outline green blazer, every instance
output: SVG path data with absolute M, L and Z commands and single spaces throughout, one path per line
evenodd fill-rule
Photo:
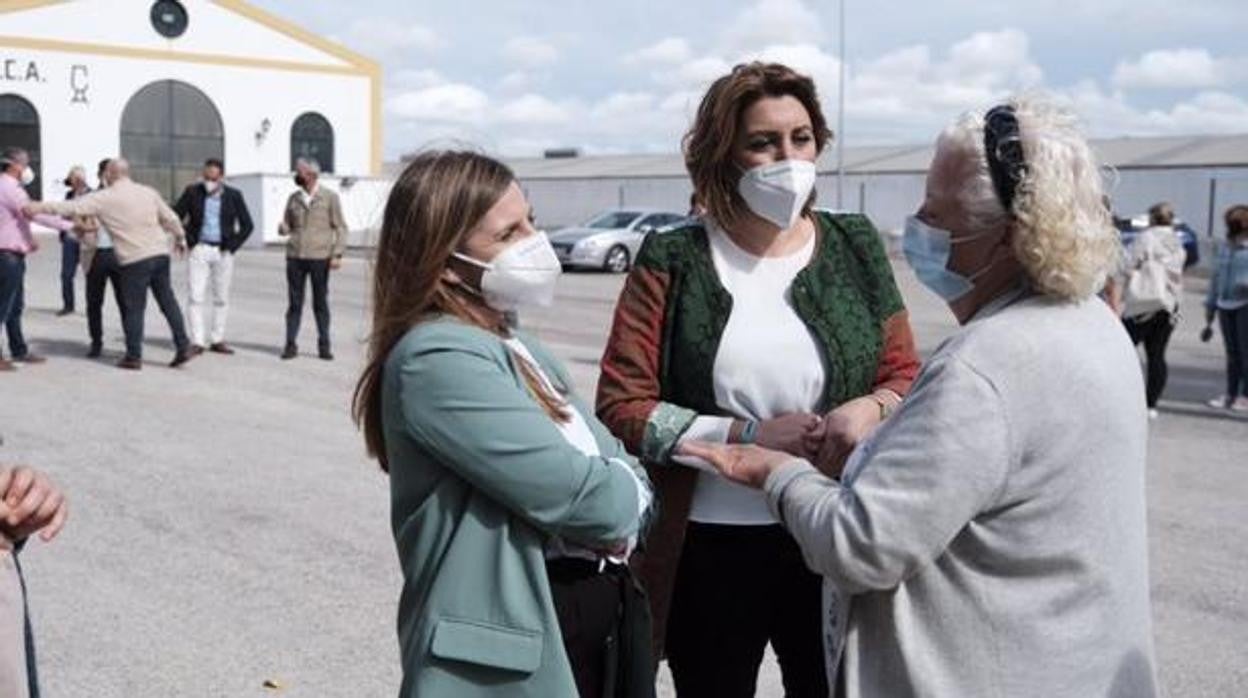
M 576 698 L 577 692 L 562 641 L 545 569 L 544 542 L 553 536 L 598 547 L 638 534 L 642 515 L 634 475 L 648 488 L 645 472 L 576 395 L 562 366 L 531 338 L 522 339 L 551 380 L 584 416 L 597 438 L 602 457 L 588 457 L 567 442 L 556 425 L 530 395 L 511 353 L 497 336 L 450 318 L 421 323 L 404 337 L 386 360 L 382 395 L 383 423 L 390 468 L 393 531 L 404 579 L 397 619 L 403 671 L 401 697 L 532 696 L 536 698 Z

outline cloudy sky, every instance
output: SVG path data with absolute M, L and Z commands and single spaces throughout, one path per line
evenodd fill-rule
M 736 63 L 751 58 L 778 59 L 814 76 L 832 121 L 838 88 L 838 16 L 836 0 L 439 0 L 435 1 L 367 0 L 327 3 L 298 0 L 256 0 L 256 4 L 379 60 L 385 68 L 386 155 L 391 158 L 439 139 L 463 139 L 505 155 L 537 155 L 546 147 L 573 146 L 590 153 L 674 152 L 704 87 Z M 1016 89 L 1041 88 L 1073 103 L 1095 136 L 1248 132 L 1248 3 L 1243 0 L 996 0 L 847 0 L 846 142 L 862 144 L 925 143 L 960 110 L 985 106 Z

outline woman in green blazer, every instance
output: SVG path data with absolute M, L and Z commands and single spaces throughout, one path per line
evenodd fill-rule
M 544 235 L 533 228 L 531 210 L 511 172 L 503 164 L 473 152 L 425 152 L 411 162 L 395 184 L 386 207 L 376 260 L 369 361 L 356 390 L 354 412 L 365 433 L 368 448 L 391 477 L 392 527 L 405 581 L 397 614 L 405 697 L 533 696 L 542 698 L 617 695 L 622 666 L 649 665 L 649 658 L 620 657 L 620 610 L 631 584 L 624 564 L 651 502 L 646 474 L 573 392 L 565 370 L 536 340 L 510 330 L 503 314 L 523 305 L 550 303 L 560 267 Z M 653 677 L 639 692 L 653 695 Z

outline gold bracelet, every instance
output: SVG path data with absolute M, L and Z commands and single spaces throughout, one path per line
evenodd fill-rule
M 895 411 L 896 405 L 892 401 L 887 399 L 879 393 L 872 393 L 869 397 L 879 405 L 880 411 L 880 422 L 886 420 Z

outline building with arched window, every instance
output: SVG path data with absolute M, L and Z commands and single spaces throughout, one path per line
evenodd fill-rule
M 72 165 L 83 164 L 93 176 L 98 160 L 120 154 L 131 162 L 134 179 L 155 187 L 172 199 L 197 178 L 205 158 L 222 158 L 230 180 L 243 191 L 265 237 L 272 239 L 281 207 L 294 186 L 287 176 L 299 156 L 318 160 L 332 189 L 382 174 L 381 71 L 377 63 L 239 0 L 19 0 L 0 4 L 0 146 L 17 145 L 29 151 L 38 177 L 30 189 L 35 198 L 59 199 L 65 193 L 60 181 Z

